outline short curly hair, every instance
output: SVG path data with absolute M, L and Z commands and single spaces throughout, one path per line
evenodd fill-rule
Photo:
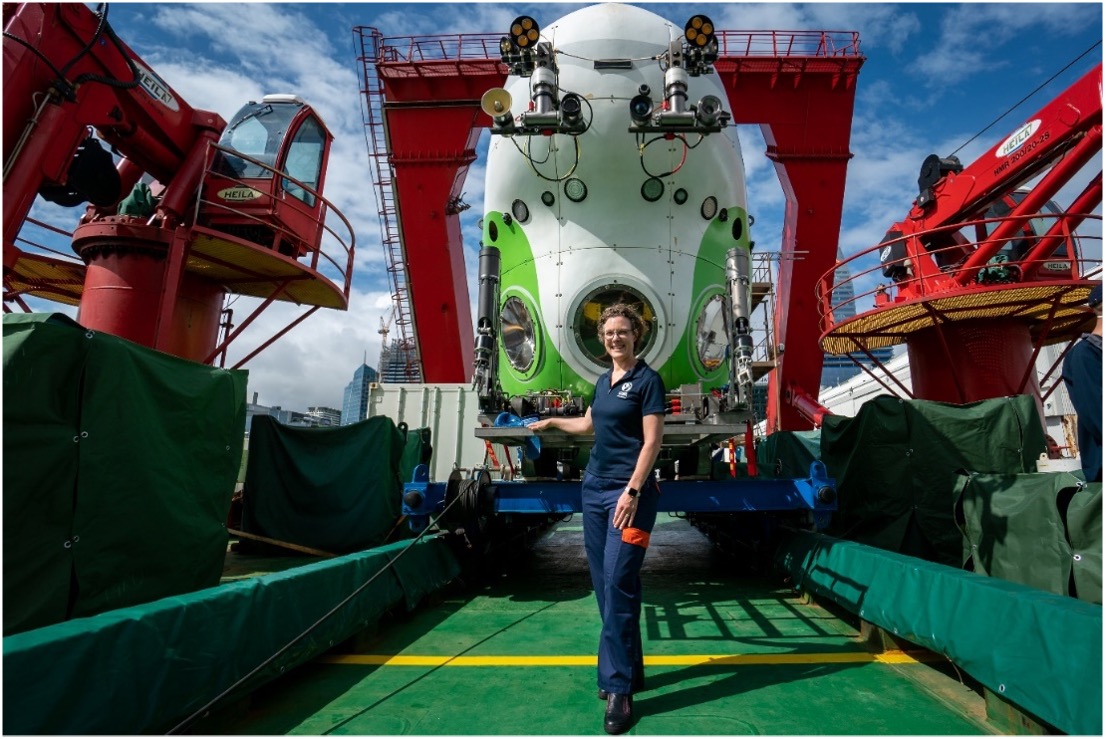
M 608 306 L 601 313 L 597 325 L 597 333 L 601 342 L 603 340 L 604 324 L 613 317 L 624 317 L 630 321 L 633 333 L 635 350 L 645 331 L 645 323 L 639 312 L 630 304 L 620 302 Z

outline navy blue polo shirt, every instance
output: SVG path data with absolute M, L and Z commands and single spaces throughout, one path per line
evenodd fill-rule
M 1083 471 L 1087 482 L 1102 481 L 1102 415 L 1103 385 L 1101 336 L 1084 334 L 1082 339 L 1070 350 L 1063 363 L 1062 376 L 1077 414 L 1077 442 Z
M 661 376 L 641 359 L 613 388 L 610 381 L 612 369 L 598 378 L 590 407 L 595 439 L 586 471 L 596 476 L 614 479 L 629 479 L 634 472 L 640 451 L 644 443 L 643 416 L 651 414 L 663 414 L 665 409 L 665 389 Z

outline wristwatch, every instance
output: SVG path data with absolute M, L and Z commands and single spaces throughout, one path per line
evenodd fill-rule
M 624 492 L 632 498 L 637 498 L 640 491 L 636 488 L 627 485 Z

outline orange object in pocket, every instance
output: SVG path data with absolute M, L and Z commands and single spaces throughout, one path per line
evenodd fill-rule
M 641 547 L 645 550 L 648 546 L 650 538 L 650 533 L 639 529 L 629 527 L 622 530 L 622 542 Z

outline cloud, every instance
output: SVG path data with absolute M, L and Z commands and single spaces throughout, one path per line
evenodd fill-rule
M 916 13 L 905 5 L 866 3 L 814 3 L 802 4 L 780 3 L 758 3 L 754 4 L 728 4 L 704 7 L 718 28 L 736 31 L 757 30 L 859 32 L 862 51 L 888 48 L 894 55 L 900 53 L 908 41 L 922 30 L 922 24 Z M 677 22 L 683 17 L 677 12 L 668 16 Z
M 351 294 L 349 312 L 319 310 L 248 362 L 250 395 L 257 391 L 261 405 L 280 405 L 285 409 L 304 410 L 311 406 L 341 407 L 343 389 L 363 360 L 376 369 L 379 360 L 381 344 L 380 321 L 388 316 L 390 305 L 390 291 L 364 292 L 356 291 Z M 304 308 L 281 302 L 270 307 L 233 343 L 228 353 L 227 366 L 231 366 L 304 312 Z M 240 297 L 232 305 L 235 321 L 241 323 L 260 303 L 256 299 Z
M 351 224 L 355 235 L 354 287 L 363 290 L 390 290 L 382 242 L 377 199 L 366 146 L 359 70 L 353 60 L 354 42 L 352 26 L 345 37 L 338 40 L 317 24 L 323 17 L 309 16 L 288 5 L 260 5 L 184 4 L 159 6 L 149 21 L 169 39 L 188 38 L 189 45 L 155 46 L 149 59 L 165 78 L 193 106 L 216 110 L 229 119 L 243 103 L 273 92 L 295 92 L 314 107 L 334 136 L 324 191 Z M 345 240 L 345 227 L 334 217 L 329 221 Z M 295 37 L 296 44 L 273 43 L 273 39 Z M 225 44 L 226 38 L 234 38 L 235 44 Z
M 1075 3 L 1056 3 L 1047 5 L 1022 3 L 973 3 L 954 6 L 941 18 L 939 35 L 931 47 L 910 65 L 908 70 L 930 87 L 947 88 L 986 72 L 1002 70 L 1018 73 L 1013 64 L 1034 58 L 1035 38 L 1074 36 L 1089 26 L 1102 27 L 1101 6 L 1097 4 Z M 994 52 L 1009 43 L 1016 43 L 1023 52 L 1019 57 Z

